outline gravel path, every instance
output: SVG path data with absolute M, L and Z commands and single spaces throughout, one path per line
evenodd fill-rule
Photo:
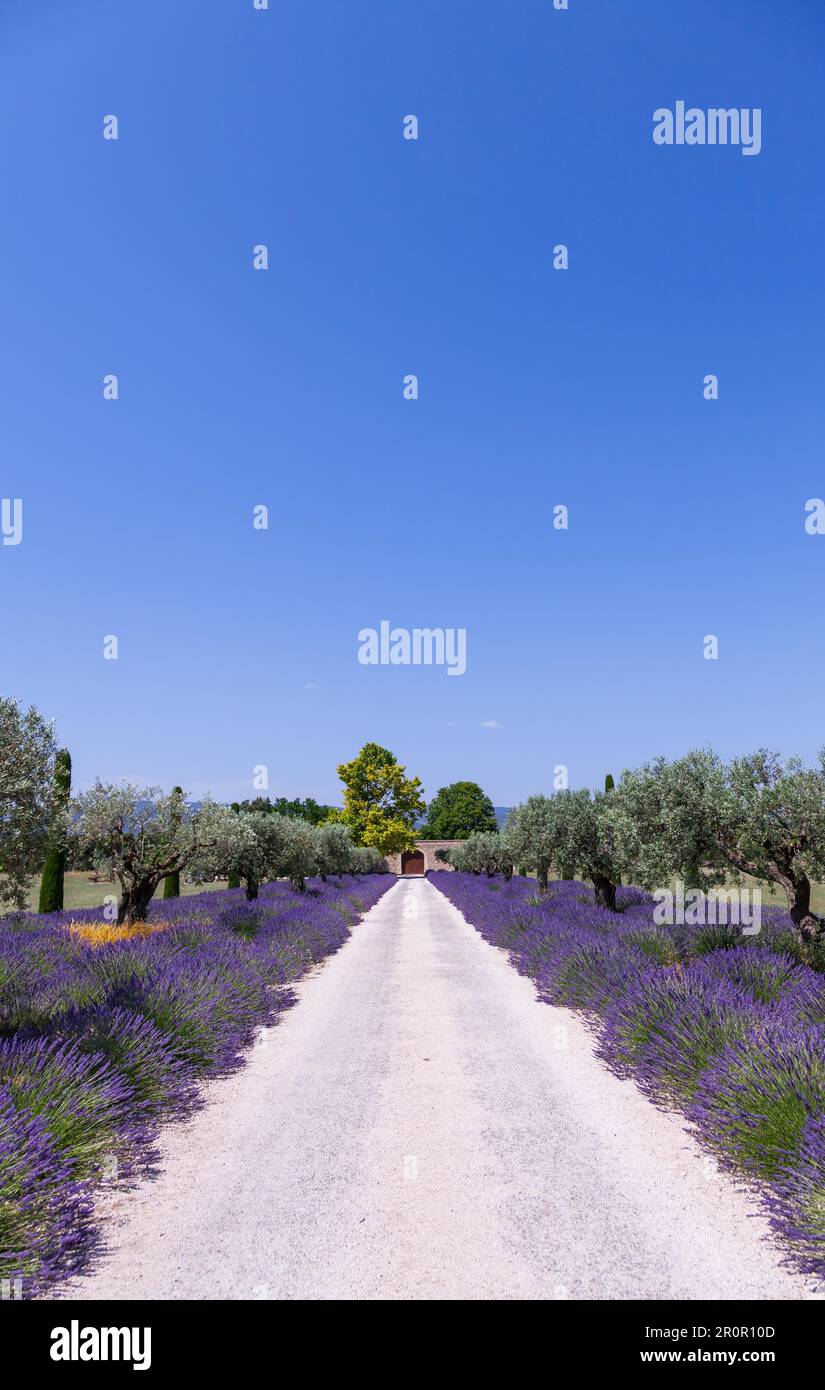
M 430 1298 L 789 1299 L 814 1296 L 811 1283 L 784 1271 L 755 1205 L 705 1160 L 676 1117 L 663 1114 L 594 1058 L 591 1038 L 576 1016 L 536 1002 L 532 989 L 429 882 L 401 879 L 364 918 L 345 947 L 298 986 L 299 1002 L 275 1028 L 264 1031 L 244 1070 L 210 1087 L 210 1104 L 190 1121 L 163 1133 L 163 1175 L 134 1192 L 104 1198 L 110 1250 L 94 1274 L 67 1287 L 68 1296 L 95 1298 Z

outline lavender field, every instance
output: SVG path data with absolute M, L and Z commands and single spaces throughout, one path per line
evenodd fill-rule
M 759 936 L 744 937 L 738 928 L 658 926 L 653 921 L 653 900 L 640 890 L 619 888 L 616 914 L 595 905 L 591 889 L 576 881 L 552 881 L 546 895 L 538 894 L 535 880 L 443 872 L 430 878 L 487 941 L 508 951 L 515 968 L 533 980 L 542 1001 L 578 1011 L 594 1029 L 601 1058 L 619 1076 L 632 1078 L 655 1105 L 682 1112 L 701 1143 L 734 1178 L 753 1186 L 761 1194 L 788 1262 L 806 1273 L 825 1276 L 825 976 L 799 961 L 799 943 L 790 920 L 778 910 L 767 909 Z
M 266 884 L 252 903 L 240 889 L 153 902 L 146 922 L 137 928 L 113 928 L 99 911 L 20 915 L 0 921 L 0 1280 L 20 1281 L 22 1297 L 37 1296 L 90 1264 L 101 1239 L 94 1218 L 94 1188 L 103 1181 L 124 1183 L 152 1172 L 154 1140 L 160 1125 L 188 1115 L 200 1103 L 200 1082 L 238 1067 L 258 1028 L 271 1022 L 294 1001 L 288 985 L 344 943 L 352 925 L 394 881 L 388 874 L 307 881 L 306 893 L 295 893 L 281 881 Z

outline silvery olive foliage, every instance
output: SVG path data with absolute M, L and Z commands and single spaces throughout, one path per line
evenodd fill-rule
M 69 833 L 81 849 L 92 847 L 97 868 L 114 875 L 122 889 L 116 920 L 128 923 L 143 920 L 158 884 L 169 873 L 187 871 L 196 860 L 228 858 L 239 833 L 238 818 L 230 810 L 206 797 L 195 810 L 185 802 L 187 798 L 164 794 L 159 788 L 144 788 L 131 784 L 104 784 L 98 780 L 92 789 L 75 797 L 70 804 Z
M 381 852 L 373 846 L 356 846 L 353 852 L 353 873 L 364 875 L 387 873 L 387 863 Z
M 501 874 L 507 879 L 512 877 L 514 861 L 507 845 L 498 832 L 479 832 L 470 835 L 465 841 L 448 852 L 448 860 L 455 869 L 465 872 L 484 873 L 488 875 Z
M 197 884 L 235 874 L 245 886 L 247 898 L 257 898 L 260 883 L 275 875 L 271 871 L 274 850 L 267 833 L 272 816 L 261 812 L 249 812 L 234 816 L 232 832 L 228 837 L 224 837 L 213 846 L 207 845 L 200 849 L 190 862 L 187 873 L 189 880 Z
M 593 883 L 599 904 L 614 909 L 616 888 L 623 878 L 646 888 L 661 888 L 679 874 L 688 887 L 706 889 L 747 876 L 782 887 L 791 917 L 804 940 L 821 936 L 824 926 L 810 909 L 811 882 L 825 878 L 825 751 L 816 768 L 806 768 L 799 758 L 784 759 L 764 749 L 726 763 L 710 748 L 673 760 L 659 759 L 636 770 L 625 771 L 616 789 L 593 795 L 586 791 L 562 791 L 551 797 L 534 796 L 510 813 L 503 833 L 515 863 L 534 869 L 543 892 L 552 866 L 565 879 L 577 874 Z
M 40 871 L 50 833 L 55 834 L 57 809 L 54 805 L 54 761 L 56 746 L 52 725 L 46 722 L 34 707 L 25 712 L 16 700 L 0 697 L 0 875 L 0 908 L 25 909 L 32 875 Z
M 540 889 L 546 892 L 550 870 L 554 862 L 556 827 L 554 798 L 541 795 L 534 795 L 510 811 L 502 832 L 503 844 L 514 863 L 535 870 Z
M 233 874 L 242 881 L 249 899 L 257 898 L 261 882 L 287 878 L 296 891 L 304 891 L 306 878 L 318 874 L 324 879 L 328 876 L 386 872 L 386 864 L 379 852 L 372 847 L 357 848 L 353 845 L 350 828 L 337 822 L 315 826 L 297 816 L 285 816 L 272 811 L 256 810 L 234 815 L 235 835 L 227 842 L 223 842 L 214 850 L 199 852 L 189 865 L 188 878 L 199 883 Z
M 503 838 L 514 863 L 535 870 L 540 890 L 546 891 L 551 867 L 565 880 L 578 875 L 592 881 L 598 904 L 615 910 L 616 888 L 621 878 L 622 858 L 615 830 L 609 811 L 615 792 L 591 794 L 588 790 L 563 790 L 551 797 L 535 796 L 511 811 L 504 828 Z
M 355 871 L 354 851 L 355 847 L 349 827 L 343 824 L 330 823 L 321 825 L 315 828 L 314 835 L 317 869 L 322 878 L 328 875 L 349 874 Z
M 554 840 L 554 861 L 564 879 L 577 875 L 592 882 L 597 904 L 612 910 L 616 909 L 616 887 L 621 882 L 622 857 L 610 811 L 614 792 L 590 794 L 587 790 L 563 790 L 553 798 L 555 823 Z
M 810 910 L 811 881 L 825 877 L 825 749 L 816 768 L 806 768 L 799 758 L 785 759 L 764 749 L 726 763 L 711 749 L 703 749 L 671 762 L 661 758 L 635 771 L 624 772 L 610 808 L 618 843 L 635 881 L 644 887 L 662 886 L 676 872 L 691 886 L 706 888 L 746 874 L 781 887 L 786 894 L 790 915 L 804 939 L 821 935 L 823 925 Z
M 301 819 L 278 816 L 271 818 L 280 822 L 275 832 L 277 843 L 275 865 L 277 869 L 277 876 L 287 878 L 295 890 L 303 893 L 305 886 L 305 878 L 317 873 L 316 830 L 312 825 Z
M 196 856 L 188 874 L 195 883 L 232 873 L 240 878 L 250 899 L 257 898 L 260 882 L 286 877 L 297 891 L 304 891 L 306 877 L 313 875 L 319 870 L 319 845 L 316 828 L 302 819 L 265 811 L 252 811 L 239 814 L 231 813 L 236 831 L 228 840 Z

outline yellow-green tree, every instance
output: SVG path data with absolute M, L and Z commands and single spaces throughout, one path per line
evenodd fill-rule
M 374 847 L 382 855 L 396 853 L 413 846 L 415 825 L 426 808 L 420 778 L 407 778 L 405 769 L 390 751 L 375 743 L 367 743 L 352 762 L 339 765 L 337 771 L 344 785 L 344 811 L 333 813 L 329 820 L 349 825 L 355 845 Z

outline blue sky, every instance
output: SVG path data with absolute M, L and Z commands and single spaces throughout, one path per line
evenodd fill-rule
M 5 637 L 1 691 L 39 705 L 73 753 L 76 785 L 124 778 L 231 797 L 250 795 L 253 766 L 268 765 L 271 792 L 338 800 L 336 765 L 370 739 L 388 745 L 432 793 L 450 779 L 473 778 L 501 805 L 551 787 L 553 766 L 568 765 L 572 785 L 594 785 L 627 765 L 710 741 L 727 755 L 764 745 L 813 757 L 822 742 L 824 538 L 804 533 L 804 501 L 825 495 L 823 336 L 825 9 L 818 0 L 575 0 L 561 13 L 547 0 L 418 0 L 410 7 L 379 0 L 272 0 L 266 13 L 243 0 L 3 1 L 0 12 L 2 150 L 0 496 L 24 499 L 24 543 L 0 549 Z M 358 630 L 380 623 L 467 628 L 468 672 L 457 679 L 437 667 L 362 667 L 356 659 Z M 689 105 L 762 108 L 763 149 L 654 146 L 652 112 L 682 99 Z M 420 376 L 420 400 L 402 400 L 404 374 Z M 570 246 L 570 270 L 553 271 L 554 244 Z M 252 246 L 269 246 L 270 270 L 252 270 Z M 104 374 L 118 373 L 120 400 L 103 401 Z M 402 140 L 402 117 L 419 116 L 420 140 Z M 253 530 L 252 507 L 270 506 L 270 530 Z M 105 114 L 120 118 L 118 142 L 101 138 Z M 720 400 L 703 399 L 705 374 L 719 374 Z M 103 661 L 104 635 L 119 636 L 119 660 Z M 555 504 L 569 506 L 569 531 L 553 530 Z M 702 658 L 706 633 L 719 636 L 719 661 Z

